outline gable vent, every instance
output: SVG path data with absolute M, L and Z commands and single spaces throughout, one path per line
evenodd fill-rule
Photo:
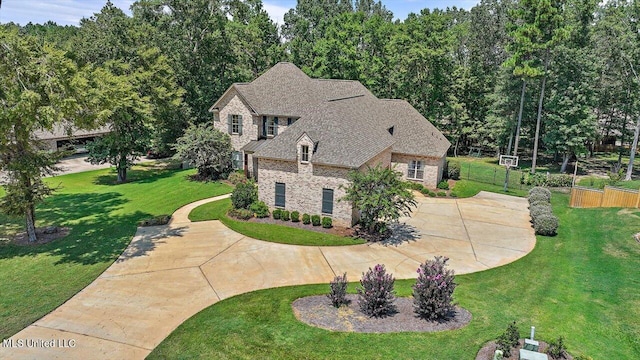
M 394 133 L 394 126 L 393 126 L 389 128 L 388 127 L 388 131 L 392 136 Z

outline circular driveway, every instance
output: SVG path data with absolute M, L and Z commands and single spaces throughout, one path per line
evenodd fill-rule
M 116 262 L 92 283 L 64 304 L 11 338 L 15 341 L 22 339 L 48 339 L 66 341 L 73 340 L 74 347 L 0 348 L 0 358 L 97 359 L 142 359 L 178 326 L 199 311 L 225 298 L 255 290 L 281 286 L 329 282 L 337 274 L 347 273 L 350 281 L 355 281 L 369 268 L 381 262 L 398 279 L 415 278 L 416 270 L 421 262 L 439 255 L 450 257 L 450 266 L 459 274 L 481 271 L 515 261 L 533 250 L 536 239 L 530 225 L 526 199 L 482 192 L 473 198 L 461 199 L 417 198 L 418 206 L 411 217 L 401 219 L 400 236 L 386 244 L 368 244 L 338 247 L 296 246 L 259 241 L 234 232 L 217 221 L 192 223 L 187 219 L 190 211 L 201 204 L 226 197 L 207 199 L 185 206 L 174 213 L 172 222 L 166 226 L 140 228 L 129 246 Z

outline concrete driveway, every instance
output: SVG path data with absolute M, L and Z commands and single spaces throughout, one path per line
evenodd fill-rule
M 293 246 L 255 240 L 233 232 L 217 221 L 190 223 L 187 217 L 190 211 L 201 204 L 223 198 L 208 199 L 185 206 L 174 213 L 172 223 L 166 226 L 140 228 L 129 246 L 116 262 L 92 283 L 60 307 L 12 337 L 13 343 L 37 339 L 51 341 L 52 346 L 0 348 L 0 358 L 15 359 L 33 358 L 62 359 L 143 359 L 180 324 L 201 310 L 223 299 L 253 290 L 282 286 L 329 282 L 337 274 L 347 273 L 350 281 L 356 281 L 368 268 L 382 262 L 397 279 L 414 278 L 419 263 L 436 255 L 446 255 L 458 275 L 483 270 L 516 261 L 535 247 L 535 237 L 530 225 L 526 199 L 483 192 L 472 198 L 456 199 L 418 198 L 418 207 L 411 218 L 401 219 L 406 223 L 398 230 L 405 235 L 389 244 L 369 244 L 341 247 Z

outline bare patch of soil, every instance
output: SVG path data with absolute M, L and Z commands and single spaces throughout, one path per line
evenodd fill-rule
M 46 244 L 56 240 L 62 238 L 66 237 L 70 232 L 70 228 L 66 227 L 44 227 L 42 228 L 37 228 L 36 232 L 38 240 L 35 242 L 29 242 L 29 240 L 26 232 L 21 232 L 15 235 L 9 239 L 9 243 L 24 246 L 29 246 Z
M 496 349 L 497 349 L 497 345 L 495 341 L 490 341 L 484 345 L 478 353 L 475 359 L 478 360 L 492 360 Z M 507 358 L 502 358 L 505 360 L 519 360 L 519 350 L 523 347 L 524 343 L 524 339 L 520 339 L 517 347 L 511 350 L 511 356 Z M 547 343 L 543 341 L 537 340 L 539 343 L 540 348 L 539 348 L 538 352 L 545 353 L 548 347 Z M 566 356 L 562 359 L 567 360 L 573 360 L 573 358 L 570 354 L 566 354 Z M 548 359 L 553 359 L 550 355 Z
M 472 316 L 470 312 L 460 307 L 456 307 L 455 311 L 445 321 L 428 321 L 417 317 L 413 311 L 413 299 L 402 297 L 396 298 L 396 312 L 386 317 L 380 318 L 371 318 L 361 312 L 357 302 L 357 295 L 350 294 L 346 296 L 350 301 L 349 305 L 344 305 L 339 308 L 335 308 L 327 297 L 322 295 L 300 298 L 293 302 L 292 307 L 297 319 L 309 325 L 333 331 L 371 333 L 414 332 L 433 332 L 457 329 L 465 326 L 470 323 Z

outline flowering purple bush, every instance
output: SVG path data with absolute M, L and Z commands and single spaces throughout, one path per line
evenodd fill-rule
M 427 320 L 436 320 L 446 318 L 455 307 L 452 296 L 456 285 L 454 282 L 454 271 L 446 268 L 446 264 L 449 259 L 438 256 L 432 260 L 428 260 L 417 269 L 418 277 L 416 283 L 413 287 L 414 307 L 414 312 L 420 317 Z
M 384 265 L 378 264 L 373 269 L 369 268 L 360 281 L 361 286 L 357 289 L 359 301 L 359 305 L 362 312 L 371 317 L 383 317 L 392 313 L 395 309 L 394 301 L 395 297 L 394 284 L 395 280 L 391 274 L 387 274 Z
M 348 304 L 348 301 L 346 297 L 347 291 L 347 277 L 345 272 L 342 276 L 336 276 L 333 281 L 330 282 L 330 293 L 326 295 L 332 302 L 333 306 L 337 308 L 344 304 Z

